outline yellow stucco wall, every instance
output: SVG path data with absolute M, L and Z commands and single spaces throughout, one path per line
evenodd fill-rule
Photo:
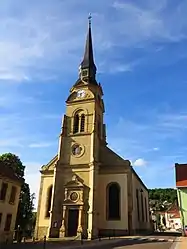
M 99 190 L 97 194 L 99 195 L 98 202 L 99 221 L 98 224 L 99 229 L 115 229 L 124 230 L 128 229 L 128 207 L 127 186 L 127 178 L 126 174 L 114 174 L 116 175 L 110 174 L 106 174 L 108 175 L 99 175 L 98 178 L 99 179 L 98 184 L 98 190 Z M 108 221 L 106 218 L 106 189 L 107 185 L 112 182 L 115 182 L 119 184 L 121 189 L 120 194 L 121 192 L 121 201 L 120 205 L 121 215 L 121 220 L 117 221 Z
M 91 158 L 93 151 L 93 136 L 92 132 L 94 128 L 94 124 L 95 112 L 98 107 L 97 108 L 95 101 L 85 103 L 85 102 L 82 103 L 80 102 L 69 105 L 68 104 L 66 110 L 66 114 L 68 121 L 68 127 L 67 125 L 68 134 L 71 134 L 71 137 L 63 137 L 63 141 L 61 145 L 59 147 L 59 151 L 63 151 L 63 157 L 59 160 L 62 161 L 64 165 L 65 164 L 72 165 L 85 164 L 89 164 L 91 160 Z M 76 112 L 82 110 L 85 114 L 85 131 L 83 135 L 81 134 L 73 134 L 73 126 L 74 116 Z M 83 146 L 83 153 L 84 154 L 79 157 L 72 156 L 72 152 L 70 148 L 75 143 L 77 143 Z
M 11 179 L 5 178 L 0 176 L 0 191 L 3 182 L 8 183 L 8 187 L 5 201 L 0 201 L 0 213 L 2 213 L 2 219 L 0 225 L 0 242 L 3 242 L 7 240 L 10 242 L 12 241 L 14 232 L 16 219 L 17 215 L 17 210 L 19 202 L 19 199 L 21 187 L 19 183 L 17 182 L 12 181 Z M 6 219 L 7 214 L 12 214 L 12 218 L 11 222 L 10 231 L 6 231 L 6 233 L 4 230 Z M 14 186 L 18 189 L 17 190 L 14 204 L 10 204 L 9 201 L 11 193 L 11 189 L 13 185 Z
M 46 211 L 47 194 L 49 188 L 53 183 L 53 175 L 48 175 L 46 176 L 42 176 L 43 180 L 42 182 L 43 184 L 41 193 L 40 197 L 41 207 L 38 211 L 40 212 L 38 214 L 39 226 L 44 227 L 48 227 L 49 225 L 49 218 L 47 218 L 45 217 Z
M 84 113 L 86 117 L 85 120 L 85 132 L 91 132 L 93 128 L 93 124 L 92 126 L 94 116 L 95 106 L 95 102 L 93 101 L 91 102 L 86 102 L 88 103 L 81 102 L 83 103 L 79 102 L 71 105 L 67 105 L 66 110 L 66 114 L 69 119 L 68 132 L 73 133 L 73 120 L 74 116 L 77 111 L 83 110 Z
M 138 230 L 142 230 L 151 228 L 150 227 L 149 213 L 148 198 L 148 192 L 146 188 L 142 184 L 133 172 L 132 178 L 133 190 L 133 206 L 132 221 L 133 229 Z M 144 223 L 142 220 L 142 215 L 141 202 L 140 193 L 141 188 L 143 190 L 142 194 L 143 194 L 144 215 Z M 137 202 L 136 193 L 136 189 L 138 189 L 139 195 L 139 205 L 140 219 L 138 222 L 138 217 Z M 146 214 L 145 203 L 145 197 L 147 201 L 147 221 L 145 221 Z

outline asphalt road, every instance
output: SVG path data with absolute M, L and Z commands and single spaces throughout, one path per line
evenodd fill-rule
M 84 246 L 73 247 L 72 245 L 71 249 L 84 249 L 82 248 L 89 249 L 96 249 L 94 248 L 103 249 L 149 249 L 170 249 L 174 244 L 177 239 L 177 237 L 169 236 L 149 236 L 145 237 L 141 237 L 134 239 L 128 239 L 126 238 L 118 240 L 114 240 L 103 242 L 98 242 L 96 246 L 96 244 L 82 247 Z
M 112 242 L 111 244 L 99 245 L 98 243 L 97 248 L 95 245 L 87 247 L 84 247 L 86 249 L 96 249 L 94 248 L 103 249 L 170 249 L 173 244 L 173 242 L 163 242 L 145 241 L 130 241 L 128 242 L 124 240 L 123 241 L 117 242 Z M 83 248 L 83 247 L 79 247 L 80 249 Z
M 81 245 L 80 241 L 72 242 L 68 241 L 60 242 L 47 242 L 45 248 L 43 244 L 44 243 L 39 243 L 35 244 L 29 243 L 23 244 L 25 243 L 11 245 L 7 245 L 0 248 L 1 249 L 55 249 L 97 249 L 95 248 L 102 249 L 155 249 L 170 249 L 175 242 L 173 241 L 178 240 L 176 236 L 144 236 L 146 237 L 131 238 L 127 238 L 125 237 L 121 239 L 112 239 L 110 240 L 106 239 L 101 241 L 96 241 L 86 242 L 85 241 L 83 245 Z

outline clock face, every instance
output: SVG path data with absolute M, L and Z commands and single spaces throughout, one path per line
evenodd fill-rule
M 74 146 L 73 144 L 72 151 L 73 155 L 80 155 L 82 150 L 81 146 L 77 144 L 75 144 Z
M 73 156 L 77 157 L 81 157 L 83 155 L 85 150 L 83 145 L 75 144 L 73 144 L 71 148 L 71 152 Z
M 79 197 L 78 194 L 79 193 L 73 192 L 72 192 L 70 196 L 70 199 L 73 201 L 77 201 L 78 197 Z
M 77 93 L 77 97 L 80 98 L 86 97 L 85 96 L 85 91 L 83 90 L 79 90 Z

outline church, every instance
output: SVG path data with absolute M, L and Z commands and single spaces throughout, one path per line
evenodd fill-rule
M 149 209 L 148 190 L 133 168 L 130 161 L 124 159 L 118 155 L 107 146 L 106 135 L 106 126 L 104 123 L 104 114 L 105 110 L 103 98 L 103 92 L 101 84 L 97 82 L 96 75 L 96 66 L 94 60 L 91 29 L 91 21 L 89 20 L 88 31 L 83 59 L 80 65 L 78 79 L 72 87 L 66 101 L 66 112 L 63 118 L 61 132 L 59 138 L 59 146 L 57 155 L 49 162 L 41 168 L 41 176 L 35 233 L 35 238 L 40 239 L 44 237 L 51 238 L 76 237 L 81 234 L 84 238 L 93 239 L 99 236 L 128 235 L 149 231 L 150 227 Z

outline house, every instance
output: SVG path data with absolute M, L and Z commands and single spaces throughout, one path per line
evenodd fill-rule
M 179 208 L 177 204 L 175 203 L 173 204 L 169 207 L 165 213 L 166 228 L 172 230 L 176 231 L 177 230 L 181 229 L 182 227 L 180 216 Z
M 152 211 L 152 219 L 154 222 L 154 230 L 160 229 L 160 225 L 165 230 L 171 230 L 175 231 L 180 230 L 182 226 L 181 223 L 180 217 L 179 208 L 177 204 L 178 203 L 172 203 L 174 204 L 170 204 L 170 206 L 166 209 L 168 210 L 158 211 Z
M 12 169 L 6 166 L 2 163 L 0 163 L 0 243 L 7 242 L 12 242 L 13 238 L 17 213 L 19 201 L 21 186 L 23 182 L 22 181 L 22 180 L 15 175 Z
M 176 183 L 178 198 L 179 208 L 181 219 L 182 226 L 184 233 L 186 233 L 187 235 L 187 164 L 180 164 L 176 163 L 175 165 Z
M 142 231 L 149 231 L 150 227 L 148 191 L 146 187 L 131 165 L 130 161 L 119 156 L 107 146 L 106 133 L 106 126 L 104 122 L 104 114 L 105 110 L 103 96 L 103 90 L 101 84 L 96 81 L 96 66 L 94 60 L 91 30 L 91 23 L 89 22 L 88 32 L 86 42 L 84 56 L 79 68 L 79 75 L 77 80 L 70 89 L 70 93 L 66 101 L 66 112 L 63 119 L 62 128 L 59 139 L 59 146 L 57 155 L 48 163 L 41 168 L 41 178 L 35 235 L 39 239 L 46 235 L 47 238 L 58 237 L 68 237 L 77 236 L 81 234 L 87 238 L 95 238 L 101 235 L 124 235 L 133 234 Z

